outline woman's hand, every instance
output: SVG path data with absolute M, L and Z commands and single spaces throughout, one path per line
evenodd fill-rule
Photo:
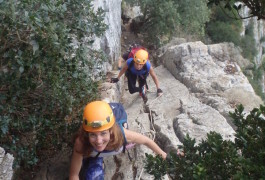
M 116 83 L 120 80 L 118 78 L 111 78 L 111 83 Z
M 185 155 L 183 151 L 182 153 L 178 148 L 177 153 L 177 155 L 182 156 L 184 156 Z
M 162 158 L 165 160 L 167 156 L 168 155 L 164 152 L 162 155 Z

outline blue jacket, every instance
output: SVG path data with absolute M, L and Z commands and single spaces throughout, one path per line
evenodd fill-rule
M 133 58 L 129 58 L 126 62 L 129 69 L 132 73 L 139 76 L 143 75 L 147 75 L 149 73 L 151 66 L 150 62 L 148 60 L 145 65 L 146 67 L 147 68 L 143 68 L 140 70 L 135 69 L 134 65 L 130 63 L 134 63 L 133 60 Z

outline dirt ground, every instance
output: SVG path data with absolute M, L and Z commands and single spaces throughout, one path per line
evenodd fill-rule
M 140 34 L 136 34 L 130 30 L 130 20 L 128 23 L 124 24 L 122 24 L 121 45 L 121 55 L 127 51 L 131 45 L 138 44 L 145 47 L 149 53 L 149 59 L 152 65 L 152 66 L 156 66 L 156 64 L 154 61 L 155 58 L 156 60 L 156 49 L 150 48 L 150 43 L 145 42 L 143 36 Z

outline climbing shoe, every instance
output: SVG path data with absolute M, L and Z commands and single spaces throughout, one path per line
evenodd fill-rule
M 142 94 L 142 98 L 145 104 L 148 100 L 148 99 L 145 93 L 143 96 Z
M 145 104 L 148 100 L 148 99 L 146 95 L 146 86 L 144 85 L 141 90 L 140 95 L 142 98 Z

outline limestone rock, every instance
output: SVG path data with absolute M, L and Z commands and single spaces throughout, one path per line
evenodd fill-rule
M 168 47 L 164 53 L 160 55 L 166 67 L 176 78 L 187 86 L 190 90 L 193 93 L 203 102 L 211 106 L 217 110 L 222 114 L 228 114 L 228 112 L 234 109 L 236 104 L 243 104 L 248 112 L 254 107 L 259 106 L 262 102 L 261 98 L 256 95 L 248 80 L 242 72 L 240 67 L 234 59 L 235 56 L 230 54 L 231 50 L 228 49 L 232 47 L 228 44 L 222 44 L 206 45 L 199 41 L 197 42 L 193 42 L 185 43 L 175 46 Z M 251 100 L 246 97 L 252 97 L 252 100 Z
M 13 169 L 12 167 L 14 159 L 13 155 L 9 154 L 10 153 L 5 153 L 5 150 L 4 149 L 0 147 L 0 179 L 3 180 L 11 180 L 13 175 Z

